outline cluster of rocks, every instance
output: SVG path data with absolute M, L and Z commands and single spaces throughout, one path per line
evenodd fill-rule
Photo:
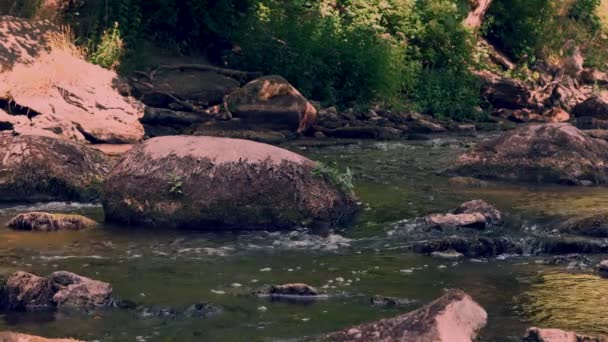
M 358 210 L 354 195 L 324 175 L 314 172 L 316 164 L 307 158 L 280 148 L 251 141 L 223 138 L 186 136 L 172 136 L 150 139 L 136 146 L 117 161 L 96 150 L 75 142 L 40 136 L 0 136 L 0 194 L 3 200 L 22 201 L 57 200 L 102 201 L 108 221 L 139 225 L 198 228 L 290 229 L 299 226 L 331 226 L 350 220 Z M 93 225 L 81 218 L 52 216 L 34 213 L 16 218 L 10 225 L 18 229 L 43 230 L 70 229 Z
M 18 271 L 7 278 L 0 293 L 0 308 L 11 311 L 30 311 L 56 309 L 71 309 L 84 310 L 108 307 L 113 304 L 112 289 L 110 284 L 78 275 L 70 272 L 62 271 L 55 272 L 47 277 L 43 277 L 30 273 Z

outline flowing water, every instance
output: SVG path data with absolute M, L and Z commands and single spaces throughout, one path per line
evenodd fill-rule
M 460 190 L 451 188 L 440 172 L 456 156 L 478 140 L 470 137 L 445 137 L 423 142 L 356 142 L 347 145 L 317 146 L 298 143 L 286 147 L 315 159 L 351 167 L 355 173 L 355 185 L 364 209 L 354 226 L 333 234 L 314 235 L 303 232 L 283 233 L 212 233 L 137 229 L 108 225 L 81 232 L 31 233 L 0 229 L 0 275 L 8 275 L 18 269 L 45 275 L 56 270 L 66 270 L 112 283 L 116 297 L 152 308 L 170 307 L 179 310 L 193 303 L 209 302 L 222 308 L 222 313 L 212 318 L 189 318 L 181 316 L 147 317 L 137 310 L 111 309 L 87 313 L 13 313 L 2 316 L 0 329 L 16 331 L 51 337 L 70 337 L 101 341 L 271 341 L 300 339 L 412 310 L 441 295 L 446 288 L 461 288 L 472 296 L 489 312 L 489 322 L 479 339 L 483 341 L 519 341 L 527 326 L 534 325 L 578 330 L 587 333 L 608 333 L 608 281 L 586 273 L 569 270 L 564 266 L 549 266 L 539 262 L 542 258 L 533 256 L 498 257 L 478 260 L 447 261 L 415 254 L 406 249 L 405 236 L 394 234 L 395 222 L 431 213 L 451 210 L 465 200 L 480 198 L 495 204 L 506 216 L 503 234 L 517 235 L 538 225 L 548 225 L 563 218 L 603 210 L 608 205 L 608 191 L 602 188 L 534 187 L 494 184 L 486 188 Z M 250 294 L 264 284 L 279 284 L 304 281 L 329 293 L 328 299 L 311 302 L 270 301 Z M 55 203 L 35 206 L 7 205 L 0 209 L 0 226 L 17 212 L 36 210 L 80 213 L 101 221 L 104 214 L 99 206 Z M 373 294 L 408 299 L 408 304 L 396 308 L 372 306 L 369 301 Z

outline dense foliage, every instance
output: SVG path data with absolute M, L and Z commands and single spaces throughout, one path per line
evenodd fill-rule
M 419 111 L 435 115 L 462 119 L 475 118 L 475 108 L 478 104 L 478 85 L 471 72 L 474 67 L 474 34 L 464 27 L 463 20 L 468 10 L 468 1 L 461 0 L 83 0 L 64 0 L 60 9 L 65 20 L 73 26 L 82 44 L 88 46 L 92 61 L 107 67 L 115 67 L 125 57 L 137 63 L 143 60 L 140 53 L 142 42 L 150 42 L 179 54 L 205 53 L 212 62 L 232 67 L 284 76 L 308 97 L 329 104 L 343 106 L 361 106 L 378 105 Z M 597 10 L 601 0 L 494 0 L 483 28 L 484 34 L 498 47 L 516 60 L 531 63 L 538 59 L 548 60 L 565 54 L 565 42 L 572 40 L 584 50 L 587 64 L 600 66 L 606 58 L 606 40 Z M 9 10 L 25 15 L 33 15 L 41 0 L 19 0 Z
M 493 43 L 518 61 L 533 62 L 539 59 L 548 60 L 569 53 L 567 42 L 572 41 L 584 51 L 588 65 L 598 67 L 603 66 L 606 56 L 606 38 L 603 33 L 602 22 L 598 14 L 598 9 L 601 4 L 601 0 L 494 0 L 487 17 L 485 28 L 487 36 Z

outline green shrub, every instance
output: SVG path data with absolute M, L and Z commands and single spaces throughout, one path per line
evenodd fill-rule
M 121 59 L 125 52 L 124 45 L 119 28 L 119 24 L 115 23 L 114 27 L 105 31 L 100 42 L 90 56 L 90 61 L 93 63 L 108 69 L 116 69 L 120 63 Z

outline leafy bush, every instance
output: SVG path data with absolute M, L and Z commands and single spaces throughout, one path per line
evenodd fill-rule
M 120 61 L 125 52 L 124 45 L 119 28 L 118 23 L 115 23 L 114 27 L 105 31 L 98 46 L 96 48 L 90 55 L 90 59 L 92 63 L 96 64 L 108 69 L 116 69 L 120 63 Z

